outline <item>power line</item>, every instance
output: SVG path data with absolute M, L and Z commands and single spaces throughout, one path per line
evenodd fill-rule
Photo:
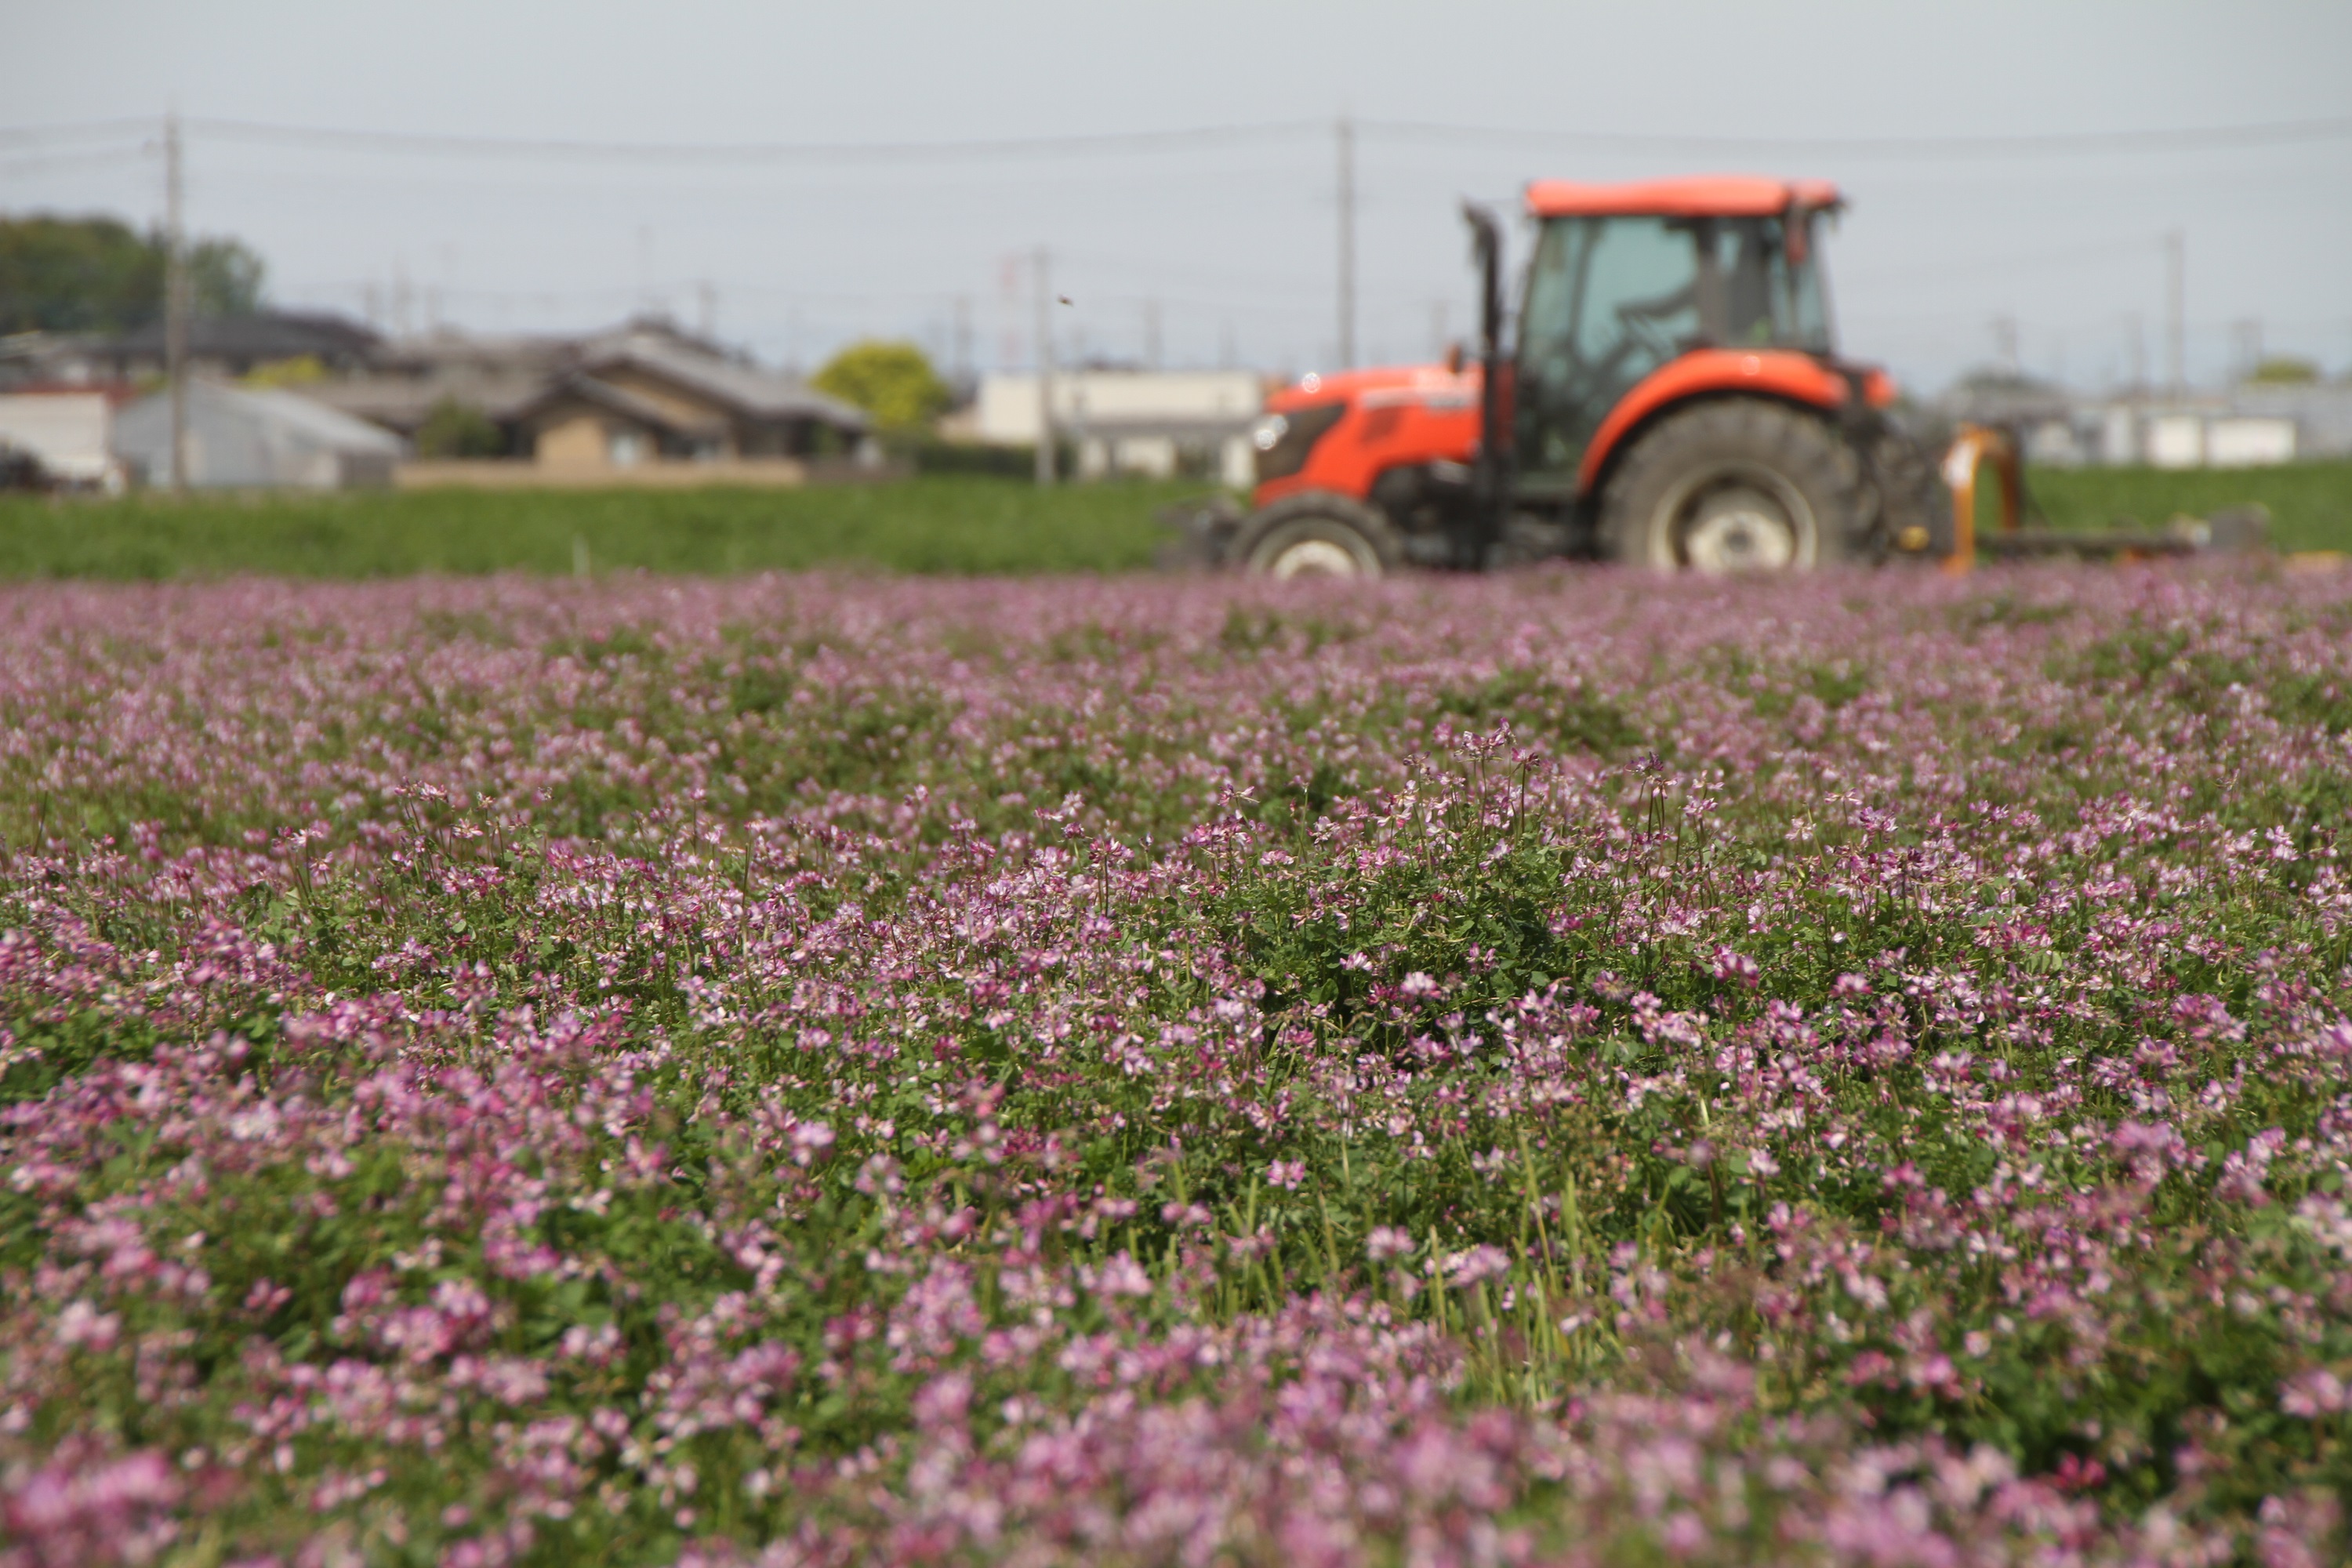
M 123 164 L 144 161 L 154 150 L 142 143 L 135 146 L 78 152 L 19 153 L 0 151 L 0 177 L 55 171 Z
M 1957 159 L 2106 153 L 2131 153 L 2203 150 L 2313 142 L 2352 136 L 2352 115 L 2236 125 L 1981 136 L 1901 137 L 1807 137 L 1669 135 L 1577 132 L 1467 125 L 1429 121 L 1360 121 L 1362 129 L 1385 135 L 1432 140 L 1528 141 L 1581 145 L 1602 151 L 1678 153 L 1771 153 L 1868 158 Z
M 1015 158 L 1165 150 L 1276 139 L 1303 139 L 1328 132 L 1328 122 L 1303 119 L 1231 122 L 1146 131 L 973 139 L 875 142 L 662 142 L 407 132 L 190 116 L 183 127 L 218 138 L 276 145 L 401 154 L 491 156 L 532 159 L 747 163 Z M 1763 153 L 1900 159 L 1965 159 L 2047 155 L 2182 152 L 2314 142 L 2352 137 L 2352 114 L 2230 125 L 1990 135 L 1824 137 L 1614 132 L 1395 120 L 1353 120 L 1357 129 L 1397 140 L 1534 142 L 1624 153 Z M 0 144 L 44 142 L 152 132 L 153 119 L 123 118 L 0 128 Z
M 1895 282 L 1906 283 L 1975 277 L 1989 272 L 2060 266 L 2137 255 L 2154 257 L 2164 241 L 2160 236 L 2147 235 L 2024 254 L 2015 254 L 1929 267 L 1879 269 L 1840 268 L 1839 278 L 1874 287 Z
M 158 128 L 158 116 L 114 118 L 27 126 L 0 127 L 0 143 L 37 142 L 105 138 L 119 135 L 153 135 Z
M 185 124 L 217 137 L 266 143 L 399 153 L 587 160 L 609 159 L 680 162 L 874 161 L 1047 156 L 1104 152 L 1145 151 L 1251 141 L 1322 130 L 1315 121 L 1280 121 L 1207 125 L 1156 131 L 947 141 L 842 142 L 666 143 L 466 136 L 308 127 L 245 121 L 191 118 Z

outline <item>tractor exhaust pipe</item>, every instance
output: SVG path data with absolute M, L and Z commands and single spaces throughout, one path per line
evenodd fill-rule
M 1488 550 L 1502 540 L 1511 486 L 1510 442 L 1507 428 L 1509 407 L 1506 379 L 1505 327 L 1501 276 L 1502 235 L 1499 224 L 1491 211 L 1465 201 L 1462 210 L 1470 227 L 1480 281 L 1481 437 L 1474 475 L 1475 512 L 1472 566 L 1483 564 Z

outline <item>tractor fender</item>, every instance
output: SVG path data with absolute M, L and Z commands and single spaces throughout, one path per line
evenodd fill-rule
M 1784 350 L 1747 351 L 1706 349 L 1685 353 L 1637 383 L 1610 411 L 1587 446 L 1579 468 L 1579 490 L 1586 498 L 1597 497 L 1605 471 L 1630 444 L 1630 438 L 1654 418 L 1690 400 L 1708 396 L 1748 395 L 1832 412 L 1852 398 L 1848 380 L 1805 353 Z

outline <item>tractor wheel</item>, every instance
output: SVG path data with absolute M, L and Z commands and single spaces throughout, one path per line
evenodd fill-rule
M 1282 579 L 1309 576 L 1376 579 L 1396 567 L 1403 558 L 1403 539 L 1385 516 L 1369 506 L 1337 494 L 1313 493 L 1277 500 L 1244 521 L 1233 544 L 1231 557 L 1250 575 Z
M 1760 399 L 1737 399 L 1702 404 L 1668 417 L 1640 440 L 1610 482 L 1601 511 L 1600 538 L 1603 558 L 1661 569 L 1718 573 L 1806 569 L 1855 558 L 1862 543 L 1854 537 L 1863 514 L 1860 467 L 1849 446 L 1820 419 Z

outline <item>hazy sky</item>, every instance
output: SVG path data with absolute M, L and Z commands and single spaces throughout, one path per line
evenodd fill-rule
M 408 316 L 492 330 L 591 327 L 652 301 L 777 359 L 811 363 L 850 336 L 907 333 L 948 353 L 960 297 L 979 364 L 1025 362 L 1029 312 L 1020 257 L 1051 247 L 1065 351 L 1135 357 L 1156 310 L 1168 361 L 1307 369 L 1334 355 L 1335 152 L 1327 124 L 1218 142 L 1042 156 L 680 163 L 427 154 L 236 139 L 201 121 L 628 142 L 860 142 L 1062 136 L 1359 116 L 1360 358 L 1423 357 L 1472 315 L 1458 199 L 1508 199 L 1528 177 L 1616 178 L 1728 167 L 1835 177 L 1853 201 L 1832 253 L 1843 346 L 1931 385 L 1995 354 L 1997 317 L 2013 318 L 2025 368 L 2095 386 L 2127 374 L 2137 313 L 2151 373 L 2162 368 L 2163 233 L 2185 230 L 2191 374 L 2221 375 L 2252 320 L 2267 349 L 2352 364 L 2352 134 L 2206 150 L 1954 157 L 1889 152 L 1883 140 L 2197 128 L 2352 115 L 2352 4 L 1834 3 L 1563 5 L 997 0 L 992 4 L 541 3 L 0 0 L 9 67 L 0 123 L 13 131 L 123 116 L 187 115 L 190 226 L 240 237 L 264 253 L 279 301 L 391 313 L 404 279 Z M 132 129 L 89 137 L 0 135 L 0 208 L 161 214 L 161 163 Z M 1625 149 L 1575 135 L 1781 139 L 1747 148 Z M 1524 130 L 1551 136 L 1444 138 L 1381 128 L 1397 121 Z

